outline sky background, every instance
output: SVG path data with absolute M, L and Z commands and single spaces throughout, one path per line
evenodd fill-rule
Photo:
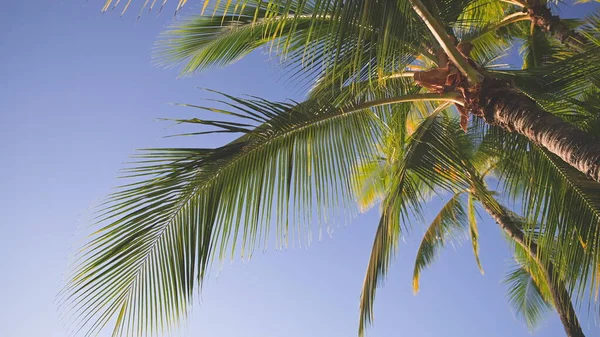
M 196 87 L 216 89 L 235 95 L 250 94 L 278 100 L 302 98 L 300 91 L 283 81 L 274 61 L 265 62 L 268 56 L 258 52 L 225 69 L 210 71 L 186 79 L 176 79 L 177 72 L 152 66 L 151 50 L 156 37 L 172 21 L 173 2 L 158 16 L 152 12 L 136 22 L 137 4 L 122 18 L 116 13 L 100 14 L 102 0 L 3 1 L 0 16 L 0 149 L 2 156 L 0 171 L 0 224 L 3 230 L 0 251 L 0 336 L 36 336 L 58 337 L 67 335 L 54 300 L 64 281 L 64 271 L 87 226 L 86 215 L 116 184 L 119 169 L 136 148 L 190 145 L 203 147 L 222 144 L 218 137 L 186 139 L 162 138 L 179 131 L 156 118 L 195 117 L 198 111 L 166 104 L 172 102 L 198 104 L 211 95 Z M 236 336 L 337 337 L 356 336 L 360 290 L 379 215 L 375 209 L 347 225 L 336 227 L 332 236 L 313 243 L 310 248 L 269 249 L 247 261 L 226 262 L 211 276 L 182 331 L 183 336 L 232 337 Z M 480 256 L 486 276 L 478 272 L 469 242 L 446 247 L 433 267 L 423 272 L 419 296 L 412 295 L 411 277 L 418 241 L 424 230 L 422 224 L 415 224 L 406 244 L 402 244 L 384 287 L 378 291 L 375 307 L 375 327 L 368 331 L 368 336 L 469 337 L 531 336 L 524 323 L 516 318 L 507 302 L 503 277 L 511 264 L 509 252 L 499 230 L 487 217 L 480 222 Z M 546 337 L 565 336 L 556 314 L 552 311 L 533 335 Z M 587 336 L 600 336 L 600 330 L 584 311 L 581 316 Z M 562 10 L 566 18 L 589 12 L 593 6 L 581 6 L 574 12 Z M 432 203 L 430 215 L 436 214 L 439 203 Z M 183 13 L 193 13 L 199 6 L 191 5 Z

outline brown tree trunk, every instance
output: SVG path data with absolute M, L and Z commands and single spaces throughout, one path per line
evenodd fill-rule
M 564 283 L 556 278 L 554 274 L 554 266 L 550 261 L 544 265 L 537 254 L 538 248 L 535 242 L 527 242 L 524 235 L 512 216 L 499 205 L 492 205 L 482 200 L 482 205 L 486 211 L 506 233 L 530 255 L 542 270 L 547 281 L 554 305 L 568 337 L 585 337 L 578 320 L 569 295 Z M 498 211 L 499 207 L 503 211 Z
M 505 82 L 491 78 L 486 78 L 467 102 L 474 114 L 482 118 L 489 124 L 501 127 L 511 132 L 519 133 L 563 159 L 563 160 L 595 181 L 600 182 L 600 142 L 591 135 L 555 116 L 545 111 L 533 100 L 509 85 Z

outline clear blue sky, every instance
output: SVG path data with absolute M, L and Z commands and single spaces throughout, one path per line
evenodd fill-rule
M 283 83 L 274 63 L 263 62 L 267 56 L 257 53 L 228 68 L 177 80 L 175 70 L 162 70 L 151 65 L 150 51 L 156 36 L 172 19 L 172 5 L 161 15 L 149 14 L 136 22 L 137 7 L 121 18 L 115 13 L 100 16 L 101 1 L 68 0 L 58 1 L 39 0 L 35 1 L 4 1 L 0 15 L 0 146 L 2 157 L 0 168 L 0 223 L 2 227 L 2 243 L 0 247 L 0 337 L 66 336 L 53 301 L 61 286 L 68 259 L 87 224 L 85 213 L 119 183 L 115 178 L 127 157 L 135 148 L 185 145 L 210 146 L 219 143 L 217 138 L 177 139 L 161 137 L 178 131 L 155 119 L 161 117 L 190 117 L 197 111 L 165 104 L 170 102 L 199 103 L 210 95 L 194 88 L 204 87 L 225 91 L 231 94 L 251 94 L 273 99 L 301 98 L 298 90 Z M 226 262 L 218 273 L 213 273 L 183 332 L 183 336 L 256 337 L 343 337 L 356 335 L 359 293 L 377 222 L 375 211 L 358 218 L 349 225 L 337 227 L 333 235 L 313 244 L 309 249 L 268 250 L 249 261 Z M 379 290 L 375 308 L 375 327 L 367 332 L 369 336 L 468 337 L 530 336 L 526 326 L 515 318 L 506 300 L 506 288 L 500 283 L 511 260 L 498 228 L 485 217 L 480 224 L 480 254 L 486 276 L 479 275 L 469 244 L 446 247 L 435 265 L 423 274 L 420 295 L 412 296 L 411 275 L 417 240 L 424 229 L 417 223 L 406 244 L 402 244 L 385 286 Z M 534 335 L 550 337 L 565 335 L 556 314 L 551 312 Z M 587 336 L 600 336 L 600 331 L 584 311 L 581 315 Z M 435 202 L 430 210 L 432 216 L 439 205 Z

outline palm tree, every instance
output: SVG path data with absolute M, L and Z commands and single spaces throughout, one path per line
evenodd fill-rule
M 381 155 L 382 138 L 392 121 L 402 126 L 413 109 L 432 110 L 454 104 L 461 113 L 461 126 L 466 129 L 469 116 L 477 116 L 471 123 L 486 131 L 491 143 L 501 150 L 500 163 L 508 195 L 524 201 L 526 223 L 542 223 L 538 231 L 522 228 L 527 242 L 535 240 L 538 265 L 554 265 L 552 279 L 565 280 L 581 300 L 598 285 L 595 277 L 600 256 L 598 180 L 600 148 L 593 132 L 598 124 L 598 108 L 580 93 L 596 93 L 598 21 L 593 18 L 586 33 L 590 38 L 583 51 L 574 52 L 558 46 L 551 61 L 529 70 L 496 70 L 488 66 L 511 41 L 511 36 L 521 37 L 526 20 L 516 20 L 513 4 L 478 0 L 454 2 L 452 6 L 414 2 L 352 1 L 263 3 L 250 1 L 223 3 L 213 15 L 192 18 L 168 31 L 159 49 L 164 61 L 186 61 L 185 73 L 231 62 L 268 43 L 288 61 L 283 65 L 303 80 L 316 84 L 305 103 L 271 102 L 258 98 L 242 99 L 225 95 L 220 107 L 196 107 L 224 115 L 224 120 L 189 119 L 176 121 L 216 128 L 196 133 L 243 133 L 238 139 L 218 148 L 153 149 L 142 153 L 138 164 L 129 169 L 134 182 L 112 195 L 99 213 L 98 222 L 104 224 L 81 250 L 72 278 L 61 295 L 69 316 L 91 335 L 115 318 L 114 335 L 152 333 L 166 330 L 185 317 L 195 290 L 201 283 L 212 261 L 239 250 L 248 256 L 274 232 L 279 247 L 291 240 L 306 241 L 314 219 L 324 224 L 354 208 L 357 168 Z M 438 147 L 396 145 L 408 153 L 391 179 L 391 189 L 383 204 L 380 241 L 375 243 L 370 272 L 366 279 L 366 299 L 374 294 L 378 276 L 385 271 L 408 210 L 420 208 L 420 196 L 426 189 L 422 182 L 444 187 L 473 183 L 459 174 L 450 186 L 445 171 L 431 165 L 448 159 L 468 172 L 461 155 L 444 144 L 445 134 L 436 127 L 421 129 Z M 542 186 L 518 171 L 531 166 L 541 169 Z M 563 203 L 565 193 L 572 197 L 567 208 Z M 421 169 L 413 170 L 412 161 L 417 160 Z M 541 58 L 531 47 L 534 61 Z M 543 83 L 535 80 L 542 73 Z
M 359 172 L 359 190 L 357 194 L 364 209 L 375 203 L 376 198 L 385 199 L 389 197 L 388 189 L 394 189 L 396 185 L 391 183 L 391 177 L 398 175 L 397 169 L 409 168 L 416 180 L 429 169 L 423 166 L 423 158 L 412 153 L 419 147 L 429 147 L 428 152 L 433 154 L 429 160 L 437 160 L 434 165 L 429 164 L 436 172 L 442 168 L 448 173 L 442 176 L 434 172 L 424 175 L 450 178 L 449 181 L 437 180 L 447 186 L 452 186 L 459 182 L 471 181 L 469 185 L 459 183 L 427 229 L 418 250 L 414 269 L 413 292 L 418 292 L 421 271 L 433 262 L 437 252 L 449 238 L 464 230 L 468 230 L 472 242 L 475 258 L 479 269 L 483 272 L 478 255 L 478 233 L 474 201 L 479 201 L 483 208 L 505 233 L 515 249 L 515 258 L 519 265 L 509 276 L 511 302 L 524 317 L 529 326 L 533 327 L 547 306 L 554 306 L 564 326 L 567 336 L 584 336 L 580 326 L 565 281 L 556 277 L 553 261 L 545 262 L 538 257 L 538 248 L 535 240 L 527 239 L 522 230 L 528 227 L 523 219 L 518 217 L 501 205 L 487 188 L 483 178 L 497 166 L 486 151 L 477 151 L 474 139 L 455 132 L 456 124 L 447 118 L 441 118 L 436 111 L 423 118 L 422 125 L 415 132 L 414 136 L 398 125 L 390 130 L 383 153 L 391 158 L 382 158 L 375 162 L 366 163 Z M 361 319 L 358 333 L 363 334 L 365 324 L 372 321 L 372 305 L 374 297 L 374 285 L 380 277 L 385 276 L 385 269 L 380 267 L 382 261 L 379 253 L 387 232 L 382 218 L 375 240 L 373 254 L 368 268 L 361 299 Z M 438 128 L 444 142 L 443 152 L 460 154 L 461 164 L 456 166 L 458 157 L 444 159 L 435 153 L 440 147 L 435 138 L 430 138 L 429 133 L 437 132 L 433 128 Z M 411 207 L 412 212 L 420 216 L 418 207 Z M 416 182 L 420 186 L 429 186 L 426 181 Z M 406 151 L 401 151 L 399 144 L 406 144 Z M 412 195 L 411 202 L 419 201 Z M 423 197 L 422 203 L 429 202 Z M 468 202 L 464 204 L 465 194 Z
M 492 76 L 471 59 L 472 37 L 463 40 L 456 46 L 456 32 L 465 35 L 474 31 L 485 33 L 526 20 L 555 33 L 565 40 L 564 23 L 557 19 L 540 19 L 549 11 L 545 5 L 527 7 L 536 13 L 516 13 L 513 0 L 503 7 L 501 3 L 487 5 L 481 1 L 468 1 L 452 3 L 453 10 L 441 9 L 434 3 L 413 0 L 403 3 L 413 11 L 394 3 L 364 4 L 360 1 L 346 4 L 335 1 L 311 4 L 289 1 L 286 6 L 274 0 L 272 7 L 264 6 L 264 10 L 246 11 L 243 5 L 238 13 L 228 5 L 221 9 L 224 19 L 217 25 L 236 30 L 241 23 L 266 25 L 265 30 L 254 30 L 262 39 L 229 44 L 225 51 L 221 49 L 224 58 L 216 59 L 214 55 L 207 57 L 204 49 L 207 37 L 215 32 L 195 31 L 202 19 L 174 31 L 180 38 L 167 44 L 167 53 L 171 61 L 189 60 L 185 70 L 191 71 L 216 61 L 222 63 L 233 60 L 232 55 L 238 55 L 270 40 L 280 40 L 283 35 L 293 36 L 282 43 L 284 52 L 288 52 L 290 40 L 304 37 L 304 50 L 310 49 L 309 43 L 318 43 L 319 37 L 312 34 L 324 24 L 331 25 L 320 40 L 323 44 L 320 57 L 342 53 L 337 46 L 357 44 L 355 50 L 345 51 L 351 59 L 343 64 L 350 76 L 360 73 L 366 65 L 362 54 L 367 53 L 382 63 L 374 65 L 379 73 L 402 64 L 409 66 L 411 56 L 427 55 L 437 66 L 429 71 L 418 71 L 413 74 L 416 83 L 437 93 L 453 93 L 466 118 L 470 114 L 480 117 L 486 122 L 520 134 L 541 145 L 596 181 L 600 181 L 600 145 L 594 137 L 542 109 L 536 101 L 518 91 L 510 82 Z M 371 39 L 373 51 L 358 45 L 355 41 Z M 342 23 L 326 22 L 340 19 Z M 395 21 L 386 26 L 379 23 Z M 423 42 L 414 47 L 415 40 Z M 209 45 L 208 50 L 218 49 Z M 401 31 L 406 27 L 411 31 Z

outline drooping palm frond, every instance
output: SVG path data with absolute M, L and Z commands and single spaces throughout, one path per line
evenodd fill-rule
M 475 202 L 475 197 L 469 193 L 467 206 L 468 208 L 469 232 L 473 250 L 474 256 L 476 260 L 477 265 L 482 275 L 485 274 L 481 264 L 479 256 L 479 233 L 477 225 L 476 212 L 475 205 L 474 200 Z
M 393 214 L 384 207 L 375 237 L 360 297 L 359 336 L 363 335 L 367 325 L 371 324 L 373 317 L 373 304 L 377 288 L 381 283 L 386 274 L 397 247 L 401 232 L 400 217 L 408 220 L 410 212 L 417 216 L 421 214 L 419 189 L 415 183 L 414 178 L 409 172 L 409 168 L 414 165 L 413 161 L 418 159 L 416 155 L 421 144 L 428 141 L 429 128 L 436 123 L 438 113 L 431 115 L 421 123 L 417 132 L 411 137 L 405 150 L 398 155 L 399 159 L 392 174 L 401 185 L 396 188 L 396 193 L 400 194 L 394 206 L 401 209 Z M 385 207 L 387 201 L 388 195 L 383 202 Z M 399 218 L 394 218 L 395 214 Z
M 517 316 L 523 319 L 531 330 L 535 328 L 544 315 L 551 309 L 552 305 L 544 297 L 538 285 L 527 269 L 522 266 L 518 266 L 508 273 L 504 282 L 507 287 L 509 302 L 515 310 Z
M 513 257 L 515 264 L 513 268 L 506 276 L 504 282 L 507 286 L 508 296 L 509 302 L 515 311 L 516 315 L 524 321 L 530 330 L 535 329 L 540 321 L 549 310 L 555 307 L 548 279 L 537 259 L 532 256 L 522 245 L 517 242 L 509 235 L 504 235 L 513 253 Z M 513 214 L 514 221 L 519 224 L 519 227 L 526 227 L 524 219 L 520 218 Z M 564 288 L 564 284 L 559 278 L 552 280 L 555 282 L 554 287 L 559 286 Z
M 236 61 L 262 46 L 277 48 L 277 43 L 287 43 L 295 46 L 308 44 L 309 42 L 318 44 L 329 35 L 332 25 L 340 25 L 339 20 L 333 20 L 331 14 L 327 13 L 320 15 L 311 11 L 312 8 L 305 8 L 306 12 L 298 15 L 289 14 L 289 9 L 278 6 L 273 9 L 260 4 L 251 2 L 244 5 L 239 12 L 232 12 L 224 3 L 213 16 L 194 16 L 181 20 L 162 33 L 157 45 L 156 55 L 159 65 L 170 66 L 184 62 L 183 75 L 207 69 L 213 66 L 224 66 Z
M 600 184 L 590 180 L 545 150 L 519 137 L 503 134 L 496 142 L 505 137 L 512 138 L 503 140 L 504 146 L 511 147 L 501 154 L 498 169 L 500 181 L 504 187 L 504 192 L 522 204 L 521 214 L 527 219 L 527 223 L 538 223 L 542 225 L 538 228 L 525 230 L 528 235 L 536 235 L 540 247 L 555 254 L 556 272 L 570 279 L 573 284 L 577 284 L 579 288 L 577 299 L 582 300 L 585 294 L 595 291 L 595 278 L 599 256 L 600 210 Z M 546 262 L 552 255 L 542 253 Z
M 385 276 L 391 260 L 395 252 L 395 247 L 402 232 L 402 227 L 409 227 L 410 222 L 421 218 L 421 208 L 427 199 L 417 187 L 423 183 L 431 189 L 435 186 L 439 188 L 451 189 L 468 186 L 465 176 L 457 173 L 450 167 L 458 167 L 462 170 L 466 169 L 465 162 L 460 160 L 457 146 L 462 142 L 453 142 L 451 134 L 456 134 L 458 129 L 454 121 L 438 116 L 441 112 L 437 110 L 422 121 L 416 129 L 406 140 L 405 147 L 395 148 L 399 153 L 392 164 L 385 198 L 382 203 L 382 215 L 376 235 L 361 294 L 360 311 L 359 334 L 363 334 L 366 327 L 373 322 L 373 304 L 376 290 Z M 449 219 L 443 217 L 444 227 Z M 448 165 L 449 160 L 453 162 L 453 166 Z M 451 204 L 455 208 L 460 206 Z
M 99 219 L 107 224 L 95 234 L 82 252 L 85 262 L 77 268 L 64 298 L 79 312 L 82 322 L 93 319 L 89 332 L 94 333 L 117 314 L 115 335 L 132 335 L 140 331 L 157 332 L 171 326 L 185 315 L 195 287 L 199 286 L 214 253 L 222 257 L 237 246 L 246 257 L 259 245 L 263 244 L 270 232 L 269 227 L 273 221 L 277 224 L 276 233 L 278 247 L 294 240 L 305 242 L 312 212 L 316 204 L 322 218 L 327 216 L 322 213 L 342 208 L 351 202 L 352 182 L 338 179 L 340 173 L 348 177 L 357 163 L 367 158 L 377 142 L 378 126 L 372 114 L 365 110 L 345 114 L 338 109 L 328 109 L 322 105 L 316 107 L 269 103 L 258 100 L 237 100 L 238 112 L 250 119 L 259 119 L 263 123 L 234 142 L 216 149 L 172 149 L 154 150 L 142 156 L 143 161 L 131 171 L 133 175 L 144 178 L 141 182 L 126 186 L 112 197 Z
M 467 215 L 460 199 L 463 194 L 459 193 L 450 198 L 433 220 L 424 235 L 416 255 L 415 264 L 413 274 L 413 291 L 416 295 L 420 288 L 419 284 L 421 272 L 427 267 L 432 264 L 436 256 L 438 249 L 444 246 L 446 241 L 456 235 L 456 231 L 462 231 L 466 230 L 467 219 Z
M 240 132 L 244 134 L 230 143 L 214 149 L 163 149 L 151 150 L 141 155 L 139 163 L 128 171 L 137 181 L 125 186 L 111 197 L 100 212 L 98 221 L 103 225 L 90 239 L 81 252 L 71 280 L 63 293 L 63 302 L 73 310 L 69 314 L 79 325 L 88 327 L 88 335 L 95 333 L 112 319 L 116 319 L 114 335 L 134 335 L 142 332 L 155 333 L 167 330 L 186 315 L 194 290 L 199 287 L 214 258 L 223 258 L 239 250 L 243 256 L 250 256 L 257 247 L 264 247 L 273 230 L 278 248 L 291 242 L 306 243 L 311 237 L 310 225 L 314 220 L 331 225 L 332 213 L 339 219 L 352 213 L 354 202 L 355 183 L 352 178 L 359 164 L 373 159 L 377 155 L 383 123 L 369 108 L 380 105 L 426 99 L 435 100 L 453 99 L 431 94 L 402 96 L 392 100 L 357 102 L 341 107 L 332 106 L 328 101 L 312 100 L 299 104 L 270 102 L 260 99 L 240 99 L 225 95 L 228 109 L 205 109 L 239 118 L 239 122 L 206 120 L 196 118 L 177 122 L 216 127 L 217 131 Z
M 164 34 L 159 46 L 158 56 L 161 64 L 168 65 L 185 61 L 184 73 L 190 73 L 215 64 L 223 65 L 233 61 L 259 47 L 267 45 L 288 61 L 291 70 L 302 77 L 314 78 L 322 74 L 345 78 L 351 78 L 403 68 L 410 61 L 408 55 L 414 55 L 416 50 L 430 39 L 426 30 L 419 26 L 414 14 L 394 2 L 381 2 L 367 4 L 363 1 L 353 1 L 344 3 L 292 1 L 280 2 L 246 1 L 241 4 L 215 4 L 215 15 L 194 17 L 175 25 Z

